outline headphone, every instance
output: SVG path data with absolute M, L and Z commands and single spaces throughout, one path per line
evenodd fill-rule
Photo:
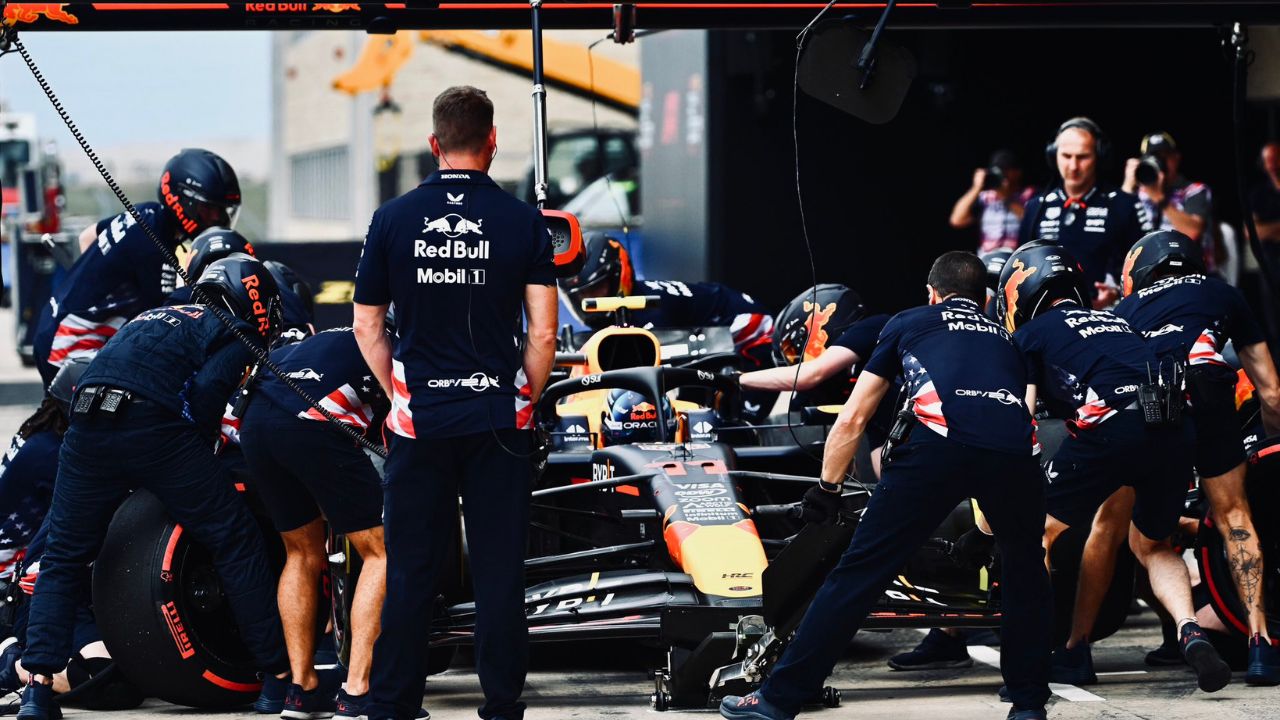
M 1078 116 L 1067 120 L 1060 125 L 1054 135 L 1053 140 L 1045 147 L 1045 156 L 1048 166 L 1056 177 L 1057 171 L 1056 156 L 1058 151 L 1057 140 L 1065 131 L 1075 128 L 1087 131 L 1095 140 L 1095 152 L 1099 166 L 1108 162 L 1111 147 L 1109 140 L 1098 124 L 1088 117 Z

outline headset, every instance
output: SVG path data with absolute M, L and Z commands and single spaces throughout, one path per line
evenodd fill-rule
M 1097 163 L 1100 167 L 1109 161 L 1111 146 L 1107 136 L 1096 122 L 1086 116 L 1078 116 L 1067 120 L 1060 125 L 1054 135 L 1053 140 L 1045 147 L 1045 158 L 1050 169 L 1056 176 L 1058 172 L 1057 168 L 1056 159 L 1058 148 L 1057 139 L 1066 131 L 1070 129 L 1081 129 L 1087 132 L 1094 138 Z

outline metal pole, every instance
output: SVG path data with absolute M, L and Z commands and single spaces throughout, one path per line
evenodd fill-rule
M 534 106 L 534 191 L 538 209 L 544 208 L 547 200 L 548 178 L 548 147 L 546 105 L 546 94 L 544 82 L 542 32 L 540 12 L 543 0 L 530 0 L 532 16 L 533 78 L 534 84 L 532 94 Z

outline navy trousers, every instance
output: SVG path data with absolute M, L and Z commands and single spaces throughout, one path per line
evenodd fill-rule
M 891 580 L 959 502 L 970 497 L 976 499 L 994 531 L 1002 562 L 1002 671 L 1015 707 L 1037 710 L 1047 701 L 1051 625 L 1051 588 L 1043 560 L 1042 538 L 1045 520 L 1044 479 L 1036 459 L 964 446 L 918 425 L 908 443 L 895 449 L 846 552 L 819 590 L 791 642 L 761 690 L 766 700 L 789 712 L 797 712 L 806 701 L 816 698 L 845 648 Z
M 89 593 L 90 564 L 95 560 L 117 507 L 133 489 L 144 488 L 154 493 L 190 536 L 211 551 L 218 576 L 245 643 L 262 669 L 276 674 L 289 668 L 276 603 L 276 581 L 268 562 L 260 529 L 223 466 L 212 454 L 212 441 L 198 436 L 190 423 L 144 399 L 136 399 L 119 413 L 75 416 L 61 448 L 58 475 L 48 519 L 49 533 L 30 608 L 24 666 L 33 672 L 50 675 L 64 668 L 73 651 L 74 617 Z
M 528 636 L 524 605 L 524 563 L 528 528 L 532 470 L 528 455 L 532 442 L 528 431 L 502 430 L 441 439 L 409 439 L 393 435 L 385 468 L 383 521 L 387 556 L 387 584 L 382 616 L 382 631 L 374 647 L 369 704 L 365 709 L 370 720 L 413 719 L 422 701 L 429 633 L 439 573 L 447 564 L 457 509 L 457 497 L 461 494 L 476 609 L 475 644 L 476 666 L 485 701 L 478 714 L 485 719 L 521 720 L 525 706 L 521 701 L 528 660 Z

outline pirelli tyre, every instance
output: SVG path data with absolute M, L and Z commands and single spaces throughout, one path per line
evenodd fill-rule
M 1088 524 L 1069 528 L 1058 537 L 1051 549 L 1053 605 L 1054 611 L 1054 646 L 1064 643 L 1070 633 L 1082 554 L 1089 530 Z M 1102 603 L 1090 640 L 1095 641 L 1104 639 L 1115 633 L 1126 620 L 1134 595 L 1134 583 L 1136 560 L 1126 543 L 1118 552 L 1113 578 Z
M 1280 477 L 1280 437 L 1273 437 L 1251 446 L 1247 464 L 1246 490 L 1254 525 L 1262 548 L 1264 573 L 1262 579 L 1268 624 L 1273 634 L 1280 629 L 1280 578 L 1272 569 L 1280 559 Z M 1196 588 L 1197 607 L 1202 601 L 1208 604 L 1230 633 L 1248 636 L 1248 614 L 1239 598 L 1231 571 L 1232 559 L 1229 555 L 1221 530 L 1211 512 L 1207 512 L 1196 538 L 1195 555 L 1202 583 Z
M 241 641 L 228 604 L 222 592 L 209 551 L 193 541 L 168 516 L 161 502 L 148 491 L 138 490 L 121 505 L 111 523 L 92 578 L 95 612 L 104 642 L 124 675 L 148 696 L 185 706 L 214 709 L 234 707 L 253 701 L 262 686 L 249 652 Z

